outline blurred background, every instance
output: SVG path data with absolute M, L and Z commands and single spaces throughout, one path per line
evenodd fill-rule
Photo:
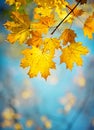
M 51 74 L 46 81 L 39 76 L 31 80 L 27 74 L 27 70 L 22 69 L 20 66 L 21 52 L 25 47 L 18 44 L 11 45 L 6 41 L 6 37 L 8 32 L 2 25 L 8 20 L 10 16 L 11 8 L 7 5 L 6 5 L 4 0 L 0 0 L 0 130 L 56 130 L 94 130 L 94 38 L 90 40 L 86 37 L 84 37 L 83 32 L 80 28 L 77 27 L 73 28 L 77 31 L 78 36 L 77 40 L 83 42 L 83 44 L 89 48 L 90 52 L 86 57 L 83 57 L 84 63 L 83 67 L 76 67 L 76 65 L 72 71 L 67 70 L 65 64 L 61 65 L 59 63 L 57 59 L 57 70 L 51 70 Z M 33 10 L 29 6 L 28 11 Z

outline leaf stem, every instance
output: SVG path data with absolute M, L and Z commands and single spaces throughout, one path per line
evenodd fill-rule
M 54 33 L 58 28 L 66 19 L 74 10 L 79 4 L 81 1 L 82 0 L 79 0 L 77 4 L 75 5 L 73 9 L 71 9 L 71 10 L 63 19 L 56 27 L 51 33 L 52 36 Z

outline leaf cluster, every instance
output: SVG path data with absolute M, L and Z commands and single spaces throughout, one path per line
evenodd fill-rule
M 82 7 L 86 5 L 88 1 L 84 0 L 75 0 L 75 4 L 71 4 L 66 0 L 37 0 L 33 0 L 33 4 L 36 4 L 36 8 L 35 6 L 33 14 L 33 19 L 30 19 L 29 14 L 28 14 L 25 9 L 24 12 L 20 12 L 21 7 L 24 5 L 24 9 L 26 8 L 25 7 L 28 3 L 28 1 L 24 0 L 6 0 L 6 3 L 10 5 L 14 5 L 16 10 L 11 13 L 11 15 L 12 21 L 7 21 L 4 25 L 10 32 L 7 37 L 7 39 L 10 43 L 15 44 L 13 43 L 18 42 L 21 44 L 27 44 L 29 48 L 27 48 L 21 53 L 25 56 L 24 57 L 21 61 L 21 65 L 23 68 L 30 67 L 29 71 L 28 73 L 31 78 L 36 76 L 40 73 L 42 77 L 47 78 L 50 73 L 50 69 L 55 69 L 56 67 L 56 63 L 52 60 L 55 56 L 55 51 L 57 50 L 61 51 L 60 62 L 60 64 L 65 63 L 67 68 L 72 70 L 75 62 L 78 66 L 82 66 L 83 62 L 82 57 L 80 56 L 85 55 L 89 52 L 87 47 L 83 46 L 81 42 L 77 42 L 76 39 L 77 35 L 75 31 L 71 28 L 75 20 L 80 20 L 86 13 L 83 9 Z M 83 24 L 83 28 L 82 29 L 84 33 L 84 35 L 91 39 L 93 38 L 94 28 L 94 13 L 92 12 L 86 19 Z M 61 23 L 64 28 L 59 33 L 59 28 L 62 28 Z M 57 35 L 55 35 L 56 33 L 57 31 Z

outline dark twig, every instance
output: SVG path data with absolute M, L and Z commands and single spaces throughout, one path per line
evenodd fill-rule
M 80 1 L 75 5 L 73 9 L 71 9 L 71 10 L 64 18 L 56 27 L 51 33 L 52 36 L 54 33 L 58 28 L 67 18 L 75 9 L 79 4 L 81 1 L 82 0 L 78 0 Z

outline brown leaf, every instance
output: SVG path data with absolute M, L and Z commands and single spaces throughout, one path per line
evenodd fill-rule
M 66 45 L 69 41 L 71 43 L 75 42 L 76 32 L 75 34 L 74 30 L 70 29 L 65 29 L 63 33 L 61 34 L 60 39 L 61 40 L 63 40 L 63 45 Z

